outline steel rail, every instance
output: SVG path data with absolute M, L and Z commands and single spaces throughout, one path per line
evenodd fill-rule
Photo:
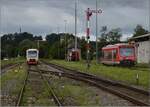
M 53 90 L 50 86 L 47 80 L 45 80 L 47 79 L 43 77 L 45 76 L 43 76 L 41 71 L 38 69 L 35 70 L 31 69 L 30 70 L 30 65 L 29 68 L 27 71 L 26 77 L 25 77 L 23 86 L 20 91 L 18 97 L 17 101 L 16 102 L 16 106 L 19 107 L 21 105 L 21 101 L 23 97 L 24 92 L 26 84 L 27 84 L 27 80 L 29 75 L 29 71 L 38 72 L 43 80 L 46 86 L 47 86 L 47 90 L 48 90 L 50 96 L 52 96 L 55 102 L 58 106 L 62 106 L 62 105 L 58 98 Z
M 44 77 L 41 71 L 39 70 L 38 70 L 44 82 L 47 87 L 49 94 L 51 94 L 55 102 L 58 106 L 62 106 L 61 102 L 58 98 L 56 94 L 52 88 L 51 88 L 49 83 L 47 79 L 45 78 Z M 33 69 L 33 71 L 34 71 L 34 70 Z
M 75 75 L 71 73 L 62 72 L 61 75 L 62 73 L 62 77 L 63 76 L 77 80 L 85 82 L 90 84 L 94 86 L 96 86 L 104 90 L 105 91 L 107 91 L 118 96 L 127 100 L 137 105 L 144 106 L 149 106 L 149 104 L 143 102 L 138 100 L 137 99 L 126 94 L 122 93 L 119 91 L 111 88 L 106 85 L 107 86 L 103 85 L 102 85 L 95 81 L 87 79 L 88 78 L 83 78 L 82 76 L 80 77 L 79 75 Z M 59 76 L 59 72 L 52 71 L 50 72 L 54 72 L 52 73 L 56 75 Z M 42 72 L 43 73 L 47 73 L 45 72 L 49 73 L 50 71 L 41 70 Z
M 18 96 L 18 99 L 16 103 L 16 106 L 19 107 L 21 103 L 21 99 L 22 100 L 25 88 L 25 86 L 26 86 L 29 73 L 28 69 L 26 75 L 26 76 L 24 80 L 23 87 L 22 87 L 20 92 Z
M 61 73 L 69 76 L 71 76 L 71 78 L 76 79 L 82 80 L 82 81 L 90 83 L 95 85 L 96 86 L 97 86 L 107 91 L 108 91 L 113 94 L 118 95 L 118 96 L 123 98 L 137 105 L 144 106 L 149 106 L 149 104 L 141 101 L 141 100 L 138 99 L 126 94 L 122 92 L 119 92 L 119 90 L 114 89 L 111 87 L 107 87 L 110 85 L 110 81 L 108 82 L 107 80 L 107 82 L 103 80 L 102 82 L 109 83 L 109 84 L 105 86 L 105 85 L 98 84 L 97 80 L 98 82 L 98 79 L 96 77 L 92 77 L 91 75 L 87 74 L 84 75 L 84 73 L 77 73 L 78 71 L 74 73 L 72 72 L 66 72 L 66 69 L 64 67 L 53 65 L 55 64 L 49 64 L 48 62 L 47 66 L 48 65 L 55 68 L 65 72 Z M 120 87 L 122 86 L 123 87 L 131 90 L 132 89 L 138 92 L 139 92 L 143 93 L 141 94 L 149 95 L 149 92 L 142 90 L 140 91 L 140 89 L 137 89 L 133 87 L 126 86 L 125 84 L 125 86 L 121 84 L 121 85 L 119 84 L 114 82 L 111 83 L 114 85 L 120 86 L 119 85 L 121 86 Z M 58 76 L 58 73 L 59 72 L 55 72 L 55 74 L 57 73 Z M 95 78 L 97 79 L 95 80 L 94 80 Z M 70 71 L 72 71 L 71 69 Z
M 18 64 L 13 64 L 7 65 L 1 68 L 0 76 L 1 75 L 2 75 L 7 71 L 18 66 L 20 63 L 16 63 Z
M 49 65 L 60 70 L 67 72 L 68 71 L 74 73 L 76 73 L 83 76 L 84 77 L 98 81 L 100 81 L 111 84 L 120 86 L 126 88 L 133 90 L 137 92 L 142 93 L 149 96 L 150 94 L 150 92 L 142 89 L 137 88 L 137 87 L 130 86 L 119 82 L 106 79 L 105 79 L 102 77 L 87 73 L 75 70 L 67 68 L 66 68 L 62 66 L 51 63 L 49 63 L 42 61 L 44 64 Z
M 147 104 L 141 101 L 137 100 L 137 99 L 125 94 L 120 92 L 117 90 L 111 89 L 111 88 L 97 83 L 97 82 L 87 79 L 77 76 L 75 76 L 71 74 L 70 74 L 66 77 L 74 78 L 72 79 L 80 80 L 93 85 L 94 86 L 95 86 L 99 87 L 105 91 L 107 91 L 118 96 L 131 102 L 137 105 L 144 106 L 149 106 L 149 104 Z
M 14 65 L 18 63 L 13 63 L 15 64 L 7 64 L 1 67 L 1 69 L 4 69 Z

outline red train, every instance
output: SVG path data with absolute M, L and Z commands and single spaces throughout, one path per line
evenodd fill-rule
M 107 46 L 102 48 L 102 56 L 101 61 L 103 64 L 116 65 L 124 65 L 129 66 L 134 65 L 136 61 L 135 50 L 134 46 L 127 44 L 116 44 L 114 45 L 107 45 Z

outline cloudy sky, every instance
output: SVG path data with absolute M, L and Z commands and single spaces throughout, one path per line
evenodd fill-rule
M 29 32 L 34 34 L 35 35 L 41 35 L 44 37 L 46 34 L 54 32 L 58 32 L 58 28 L 59 28 L 59 32 L 64 32 L 65 30 L 65 24 L 64 20 L 67 20 L 67 32 L 72 33 L 74 33 L 74 7 L 75 0 L 0 0 L 0 35 L 7 33 L 10 33 L 19 32 L 19 27 L 21 26 L 23 32 Z M 114 28 L 118 28 L 118 27 L 122 29 L 123 36 L 123 40 L 124 39 L 131 36 L 133 32 L 135 27 L 137 24 L 141 24 L 144 28 L 148 30 L 149 28 L 150 3 L 149 2 L 150 0 L 98 0 L 98 8 L 102 9 L 103 13 L 98 15 L 98 34 L 100 34 L 100 28 L 105 25 L 110 29 Z M 95 9 L 95 0 L 77 0 L 78 9 L 77 10 L 77 18 L 78 22 L 77 26 L 78 26 L 77 30 L 78 36 L 82 36 L 85 35 L 86 23 L 85 11 L 87 8 L 94 9 Z M 90 24 L 91 30 L 91 39 L 94 40 L 95 38 L 95 14 L 92 15 Z

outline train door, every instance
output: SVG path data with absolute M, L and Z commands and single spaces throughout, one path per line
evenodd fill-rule
M 113 49 L 112 52 L 112 63 L 115 64 L 116 64 L 117 58 L 117 49 Z

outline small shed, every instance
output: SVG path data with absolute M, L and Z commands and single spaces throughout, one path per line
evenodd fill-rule
M 132 37 L 130 40 L 130 42 L 134 43 L 136 51 L 137 63 L 150 63 L 150 33 L 147 34 L 135 37 Z
M 75 49 L 75 45 L 73 41 L 72 43 L 68 44 L 67 55 L 67 59 L 70 60 L 71 60 L 70 57 L 72 56 L 72 52 L 76 51 L 77 53 L 78 51 L 79 59 L 80 61 L 81 57 L 81 51 L 79 43 L 77 45 L 77 49 Z

